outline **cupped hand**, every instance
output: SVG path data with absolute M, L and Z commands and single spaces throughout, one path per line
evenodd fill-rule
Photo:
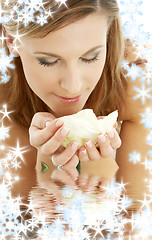
M 92 160 L 90 161 L 98 160 L 104 157 L 105 158 L 113 157 L 114 155 L 114 150 L 118 149 L 121 145 L 121 140 L 118 133 L 115 128 L 116 128 L 116 124 L 115 124 L 112 131 L 108 132 L 105 134 L 99 134 L 97 140 L 97 147 L 91 139 L 86 139 L 85 144 L 84 142 L 84 147 L 81 147 L 78 154 L 80 161 L 87 161 Z
M 77 149 L 78 149 L 79 145 L 78 143 L 73 141 L 68 145 L 66 149 L 62 147 L 61 146 L 62 143 L 67 136 L 70 130 L 64 127 L 63 125 L 63 121 L 60 119 L 55 118 L 52 114 L 40 112 L 35 114 L 32 120 L 31 125 L 29 129 L 30 140 L 30 144 L 37 149 L 40 153 L 41 154 L 47 156 L 51 159 L 51 155 L 55 156 L 54 157 L 54 162 L 60 165 L 64 165 L 64 167 L 76 167 L 79 161 L 78 157 L 76 153 Z
M 99 159 L 104 157 L 106 158 L 113 157 L 114 150 L 121 146 L 121 140 L 116 130 L 116 126 L 114 126 L 112 131 L 105 134 L 100 134 L 97 139 L 98 146 L 97 148 L 91 139 L 86 139 L 84 146 L 79 149 L 79 144 L 73 141 L 65 148 L 61 147 L 61 145 L 64 140 L 68 135 L 70 130 L 64 127 L 61 119 L 55 118 L 52 114 L 40 112 L 35 114 L 32 120 L 31 125 L 29 129 L 30 138 L 30 142 L 33 147 L 37 148 L 40 153 L 51 158 L 52 154 L 54 157 L 54 162 L 60 165 L 64 166 L 64 168 L 75 167 L 77 166 L 79 161 L 99 160 Z

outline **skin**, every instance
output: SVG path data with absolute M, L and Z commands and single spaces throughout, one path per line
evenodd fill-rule
M 74 177 L 72 182 L 76 181 L 77 175 L 75 167 L 79 161 L 85 161 L 94 160 L 100 157 L 113 153 L 114 144 L 120 143 L 119 136 L 118 138 L 115 131 L 113 139 L 107 138 L 104 144 L 100 142 L 100 153 L 93 145 L 93 148 L 85 147 L 87 153 L 82 156 L 81 151 L 73 150 L 72 151 L 71 144 L 63 152 L 59 149 L 61 143 L 65 137 L 61 133 L 62 125 L 57 127 L 56 125 L 57 119 L 56 118 L 58 115 L 52 113 L 38 113 L 34 116 L 29 130 L 30 134 L 30 142 L 33 148 L 25 154 L 26 163 L 18 170 L 18 174 L 22 177 L 19 183 L 14 189 L 15 189 L 17 197 L 19 192 L 21 193 L 29 191 L 34 181 L 34 170 L 36 157 L 37 155 L 37 171 L 39 178 L 41 175 L 41 181 L 46 185 L 45 179 L 50 177 L 50 173 L 54 168 L 53 164 L 51 164 L 50 158 L 51 154 L 55 154 L 55 161 L 59 164 L 65 164 L 63 168 L 65 171 L 61 171 L 55 169 L 54 179 L 68 180 L 66 181 L 72 183 L 70 179 L 65 176 L 68 172 Z M 135 82 L 128 78 L 129 87 L 126 93 L 126 101 L 127 109 L 122 105 L 119 111 L 119 120 L 123 121 L 120 136 L 122 140 L 122 146 L 117 150 L 116 159 L 119 169 L 118 181 L 128 183 L 126 187 L 127 189 L 126 195 L 131 196 L 135 191 L 137 199 L 139 192 L 145 194 L 148 188 L 147 183 L 145 184 L 144 178 L 151 179 L 145 170 L 145 159 L 147 159 L 147 152 L 151 150 L 151 146 L 147 144 L 147 139 L 150 129 L 146 129 L 141 122 L 142 119 L 139 113 L 145 113 L 146 108 L 151 108 L 151 98 L 146 98 L 144 106 L 140 99 L 133 99 L 137 93 L 134 89 L 134 87 L 141 88 L 140 78 L 137 78 Z M 28 137 L 28 130 L 22 129 L 16 122 L 12 128 L 12 122 L 11 121 L 10 136 L 12 137 L 7 139 L 7 146 L 16 147 L 17 136 L 20 140 L 21 146 L 28 146 L 29 142 Z M 98 175 L 96 170 L 93 166 L 94 162 L 90 162 L 82 163 L 82 170 L 84 170 L 84 174 L 80 176 L 78 183 L 79 186 L 94 186 L 98 179 L 93 179 L 88 177 L 88 171 L 94 170 L 95 177 Z M 139 53 L 132 43 L 127 42 L 126 47 L 128 52 L 126 59 L 130 64 L 136 60 L 140 60 Z M 79 41 L 83 39 L 82 31 L 77 41 L 78 46 L 82 51 L 78 54 L 81 56 L 74 55 L 73 50 L 71 56 L 78 60 L 86 50 L 91 49 L 89 38 L 85 38 L 83 48 Z M 92 26 L 93 16 L 90 16 L 91 19 L 88 25 L 88 18 L 86 23 L 84 18 L 77 30 L 81 30 L 82 25 L 85 21 L 85 30 L 87 30 L 89 25 L 89 33 L 93 30 L 97 23 L 96 21 Z M 141 155 L 141 162 L 134 164 L 129 161 L 129 154 L 135 151 Z M 64 28 L 63 30 L 69 29 L 69 43 L 74 44 L 74 31 L 76 24 L 67 26 L 72 26 L 71 32 L 69 28 Z M 47 163 L 47 165 L 51 165 L 48 171 L 45 174 L 41 173 L 41 160 Z M 31 71 L 35 72 L 39 71 L 37 79 L 38 81 L 41 74 L 43 67 L 40 72 L 38 63 L 34 69 L 34 57 L 30 65 L 32 65 Z M 40 44 L 39 49 L 35 50 L 43 50 L 51 51 L 52 42 L 49 38 L 49 45 Z M 98 27 L 102 31 L 101 25 L 98 25 L 97 31 L 94 36 L 91 33 L 92 41 L 98 40 L 96 37 L 99 33 Z M 63 87 L 64 85 L 58 85 L 63 91 L 56 92 L 59 94 L 64 93 L 68 93 Z M 98 62 L 87 65 L 87 71 L 89 71 L 91 66 L 95 67 Z M 11 52 L 14 52 L 10 41 L 6 41 Z M 102 167 L 96 164 L 102 176 L 102 170 L 105 172 L 104 166 Z M 34 85 L 34 78 L 29 78 L 30 83 Z M 145 72 L 145 65 L 140 65 Z M 71 95 L 65 95 L 71 97 L 76 96 L 72 93 Z M 7 125 L 4 122 L 4 126 L 10 126 L 10 121 Z M 55 71 L 48 68 L 47 72 Z M 28 50 L 30 50 L 30 39 L 28 42 L 29 46 Z M 65 47 L 66 41 L 61 45 Z M 22 179 L 27 179 L 26 184 Z M 43 44 L 43 39 L 37 39 L 37 41 L 41 40 Z M 107 166 L 107 158 L 104 160 L 106 161 L 105 165 Z M 15 52 L 17 58 L 19 53 Z M 57 53 L 57 49 L 52 49 Z M 45 127 L 48 120 L 49 124 Z M 114 168 L 111 165 L 109 169 Z M 36 48 L 35 42 L 33 46 Z M 86 43 L 88 47 L 88 49 L 86 49 Z M 148 94 L 152 94 L 151 90 Z M 47 96 L 45 100 L 49 100 Z M 64 108 L 64 112 L 68 109 Z M 24 45 L 22 50 L 25 50 Z M 21 55 L 21 49 L 19 49 L 20 53 Z M 72 110 L 74 111 L 74 104 Z M 152 84 L 148 87 L 151 88 Z M 78 62 L 82 64 L 80 60 Z M 38 156 L 36 150 L 38 150 Z
M 22 39 L 22 43 L 15 54 L 21 58 L 26 79 L 31 89 L 47 104 L 50 109 L 50 113 L 38 113 L 34 115 L 29 132 L 31 145 L 37 148 L 40 155 L 45 155 L 49 156 L 55 153 L 55 162 L 65 166 L 63 168 L 76 166 L 79 160 L 82 161 L 97 160 L 103 157 L 109 157 L 113 156 L 113 150 L 121 146 L 121 141 L 118 134 L 115 129 L 106 136 L 101 134 L 98 139 L 99 149 L 97 149 L 92 141 L 86 138 L 85 146 L 78 151 L 78 144 L 74 142 L 70 143 L 68 147 L 65 150 L 60 146 L 62 142 L 68 134 L 70 130 L 63 128 L 63 122 L 59 121 L 55 119 L 65 115 L 73 114 L 81 110 L 85 104 L 88 98 L 98 82 L 102 73 L 106 57 L 106 53 L 107 19 L 105 15 L 97 13 L 88 16 L 85 18 L 67 26 L 48 35 L 44 38 L 40 38 Z M 78 102 L 70 104 L 62 103 L 54 94 L 68 98 L 73 98 L 82 94 L 81 98 Z M 53 64 L 50 67 L 39 64 L 39 60 Z M 7 42 L 9 48 L 12 53 L 13 50 L 13 46 Z M 48 56 L 38 52 L 52 53 L 48 58 Z M 52 54 L 58 55 L 58 57 L 52 56 Z M 97 57 L 96 61 L 92 60 Z M 85 61 L 90 61 L 89 63 Z
M 22 45 L 18 50 L 23 65 L 25 76 L 30 87 L 49 107 L 51 112 L 56 117 L 62 116 L 75 113 L 81 110 L 99 80 L 102 73 L 106 57 L 106 44 L 107 22 L 107 18 L 100 14 L 95 14 L 55 32 L 51 33 L 44 38 L 32 39 L 22 39 Z M 82 99 L 78 102 L 74 104 L 70 104 L 61 103 L 53 94 L 68 98 L 73 98 L 83 93 Z M 39 59 L 46 63 L 54 63 L 59 61 L 55 64 L 49 67 L 39 64 Z M 42 52 L 55 54 L 61 56 L 59 57 L 47 56 L 47 55 L 34 52 Z M 93 59 L 96 55 L 99 60 L 94 62 L 86 63 L 85 60 Z M 88 54 L 84 54 L 95 46 L 97 49 Z M 101 32 L 97 30 L 101 28 Z

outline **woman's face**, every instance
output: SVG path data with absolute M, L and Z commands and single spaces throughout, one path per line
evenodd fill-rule
M 75 113 L 81 110 L 84 106 L 88 98 L 98 82 L 102 73 L 106 57 L 106 44 L 107 24 L 107 20 L 106 16 L 97 14 L 92 14 L 83 19 L 69 25 L 61 29 L 51 33 L 43 38 L 34 38 L 22 40 L 23 45 L 18 50 L 23 66 L 26 79 L 30 87 L 37 96 L 49 106 L 51 113 L 58 117 Z

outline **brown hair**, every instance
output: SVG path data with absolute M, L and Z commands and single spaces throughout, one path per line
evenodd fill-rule
M 124 43 L 118 6 L 116 0 L 67 0 L 66 3 L 68 8 L 63 5 L 59 7 L 58 3 L 55 0 L 46 2 L 44 5 L 45 9 L 50 9 L 54 12 L 53 16 L 48 19 L 48 23 L 43 26 L 34 22 L 31 22 L 25 27 L 23 22 L 15 23 L 10 21 L 4 25 L 9 35 L 15 35 L 17 27 L 20 35 L 26 33 L 26 37 L 44 37 L 49 33 L 57 30 L 69 24 L 81 19 L 90 14 L 97 12 L 103 12 L 108 15 L 109 24 L 109 28 L 107 36 L 107 53 L 105 65 L 100 79 L 95 88 L 89 97 L 84 107 L 85 108 L 92 108 L 96 115 L 106 115 L 120 107 L 120 103 L 124 102 L 127 85 L 127 81 L 124 75 L 123 70 L 121 67 L 121 62 L 124 56 Z M 18 57 L 13 59 L 13 64 L 15 65 L 15 69 L 7 69 L 11 78 L 7 84 L 3 85 L 2 90 L 4 93 L 3 102 L 7 103 L 9 109 L 15 110 L 13 117 L 17 122 L 29 128 L 33 115 L 37 112 L 43 111 L 48 111 L 48 106 L 31 90 L 26 81 L 20 57 Z M 4 5 L 2 0 L 2 8 L 7 11 L 11 9 L 16 2 L 17 1 L 11 0 L 8 6 Z M 4 48 L 8 56 L 10 54 L 5 41 L 4 41 Z M 35 11 L 34 18 L 40 13 L 36 12 Z

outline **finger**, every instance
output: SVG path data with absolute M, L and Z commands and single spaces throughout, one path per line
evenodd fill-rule
M 103 155 L 101 156 L 107 158 L 109 157 L 113 157 L 113 153 L 114 153 L 110 143 L 108 137 L 103 134 L 100 134 L 97 139 L 98 141 L 98 143 L 101 155 Z
M 79 161 L 79 159 L 75 154 L 79 146 L 80 145 L 76 142 L 71 142 L 64 151 L 60 153 L 55 155 L 55 162 L 60 165 L 66 165 L 64 164 L 68 165 L 69 163 L 69 167 L 71 164 L 71 166 L 75 166 L 76 163 L 76 167 Z M 74 159 L 72 160 L 74 161 L 71 161 L 73 156 L 75 155 Z
M 98 120 L 103 119 L 104 119 L 105 116 L 98 116 L 97 118 Z M 115 128 L 117 128 L 118 125 L 116 121 L 113 126 Z
M 79 159 L 77 155 L 76 154 L 69 160 L 71 161 L 67 161 L 69 162 L 63 166 L 64 171 L 65 170 L 69 170 L 77 167 L 78 163 L 79 163 Z
M 84 161 L 85 162 L 89 161 L 89 158 L 85 147 L 82 147 L 79 149 L 78 156 L 80 160 L 80 161 Z
M 58 129 L 54 135 L 45 143 L 39 147 L 40 150 L 42 154 L 46 155 L 50 155 L 54 153 L 60 146 L 69 133 L 70 130 L 62 126 L 62 127 Z
M 31 125 L 32 126 L 37 128 L 42 129 L 46 127 L 46 125 L 45 125 L 47 121 L 52 121 L 56 118 L 50 113 L 46 112 L 39 112 L 35 114 L 32 120 Z
M 73 179 L 73 175 L 70 174 L 66 171 L 60 171 L 57 169 L 55 169 L 52 173 L 51 177 L 53 181 L 54 182 L 58 185 L 59 183 L 66 186 L 68 185 L 69 186 L 75 186 L 75 180 Z
M 90 191 L 91 191 L 95 190 L 98 185 L 100 178 L 100 176 L 92 176 L 88 179 L 88 183 L 87 181 L 85 188 Z
M 118 125 L 116 121 L 113 126 L 115 129 L 116 129 Z
M 86 185 L 86 181 L 87 182 L 89 177 L 87 173 L 84 173 L 80 175 L 78 180 L 78 184 L 81 188 L 82 185 L 82 187 Z
M 103 116 L 99 116 L 97 117 L 98 121 L 99 119 L 103 119 L 105 117 Z
M 36 127 L 31 126 L 29 130 L 30 140 L 30 144 L 35 147 L 38 147 L 43 144 L 47 142 L 56 132 L 63 124 L 63 121 L 60 119 L 56 119 L 51 122 L 49 122 L 45 128 L 41 130 Z
M 107 132 L 107 134 L 109 138 L 110 143 L 113 149 L 118 149 L 121 145 L 121 140 L 117 131 L 115 130 L 114 130 L 110 132 Z
M 92 142 L 94 141 L 88 140 L 86 141 L 85 141 L 84 145 L 85 145 L 89 159 L 93 161 L 98 160 L 102 157 L 101 156 L 94 143 Z

